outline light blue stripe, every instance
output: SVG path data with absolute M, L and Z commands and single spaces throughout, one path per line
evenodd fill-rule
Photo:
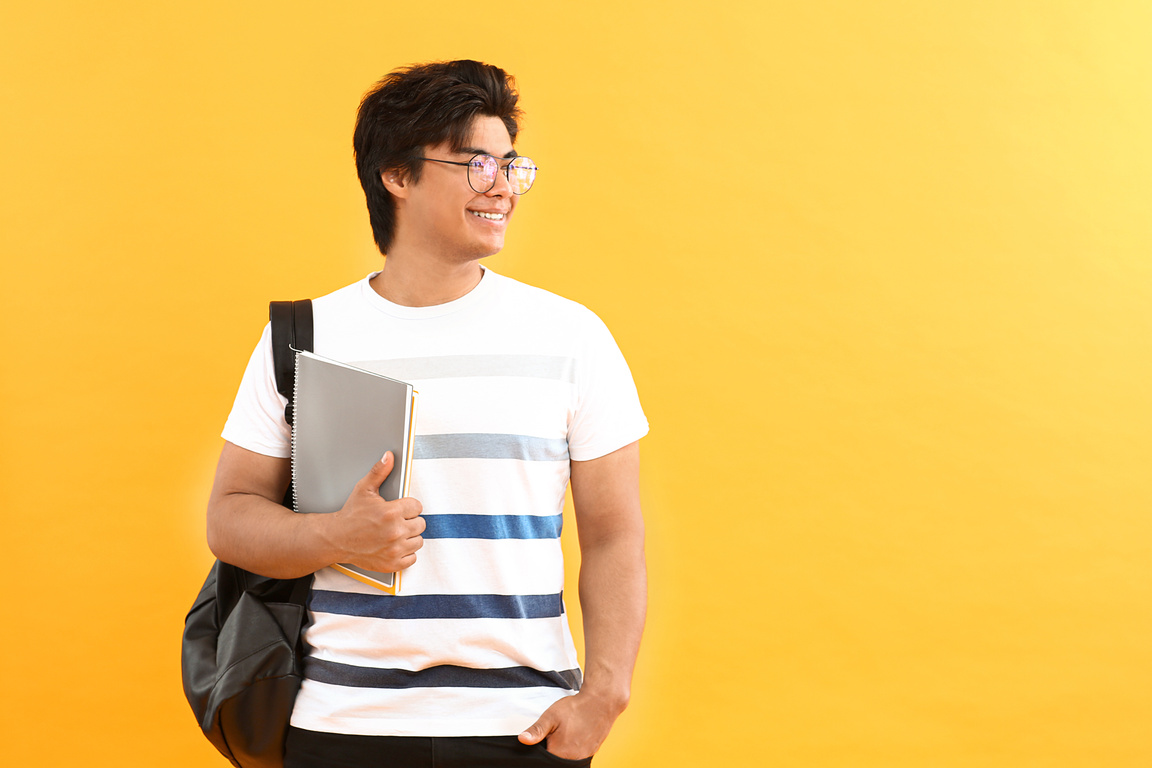
M 414 438 L 413 460 L 468 458 L 473 459 L 513 459 L 527 461 L 567 461 L 569 457 L 567 440 L 562 438 L 544 438 L 520 435 L 473 433 L 419 435 Z
M 514 377 L 556 380 L 571 383 L 575 381 L 575 359 L 569 357 L 537 355 L 454 355 L 452 356 L 408 358 L 356 362 L 357 366 L 405 381 L 465 377 Z
M 430 539 L 555 539 L 561 536 L 563 516 L 502 515 L 446 514 L 430 514 L 423 516 L 427 526 L 422 537 Z

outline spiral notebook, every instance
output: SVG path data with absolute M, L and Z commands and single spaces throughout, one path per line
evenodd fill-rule
M 297 351 L 291 463 L 296 513 L 329 513 L 338 511 L 344 504 L 353 488 L 387 451 L 392 451 L 395 459 L 393 469 L 378 491 L 385 500 L 395 500 L 407 495 L 410 479 L 417 392 L 411 384 L 304 351 Z M 400 589 L 400 574 L 370 571 L 351 564 L 334 564 L 333 568 L 353 578 L 395 595 Z

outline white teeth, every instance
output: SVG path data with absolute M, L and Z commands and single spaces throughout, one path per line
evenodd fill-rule
M 504 218 L 504 214 L 500 213 L 487 213 L 476 211 L 470 211 L 470 213 L 479 217 L 491 220 L 501 220 Z

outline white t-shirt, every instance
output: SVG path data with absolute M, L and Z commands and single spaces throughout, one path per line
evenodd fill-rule
M 563 605 L 563 564 L 559 537 L 570 461 L 596 459 L 641 438 L 649 430 L 627 365 L 604 323 L 581 305 L 486 270 L 478 286 L 459 300 L 430 307 L 404 307 L 381 298 L 365 279 L 313 302 L 316 353 L 410 382 L 419 392 L 410 495 L 421 501 L 427 528 L 417 562 L 404 572 L 400 595 L 390 596 L 328 568 L 318 571 L 310 600 L 313 621 L 304 638 L 312 648 L 291 724 L 310 730 L 366 735 L 485 736 L 518 734 L 555 700 L 578 691 L 581 676 Z M 245 373 L 222 437 L 248 450 L 275 457 L 290 457 L 290 429 L 283 419 L 284 400 L 276 390 L 267 326 Z

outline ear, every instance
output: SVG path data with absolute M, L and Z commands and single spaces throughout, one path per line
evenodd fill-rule
M 411 181 L 403 171 L 394 169 L 392 170 L 383 170 L 380 172 L 382 183 L 390 194 L 397 198 L 403 199 L 407 197 L 410 187 Z

